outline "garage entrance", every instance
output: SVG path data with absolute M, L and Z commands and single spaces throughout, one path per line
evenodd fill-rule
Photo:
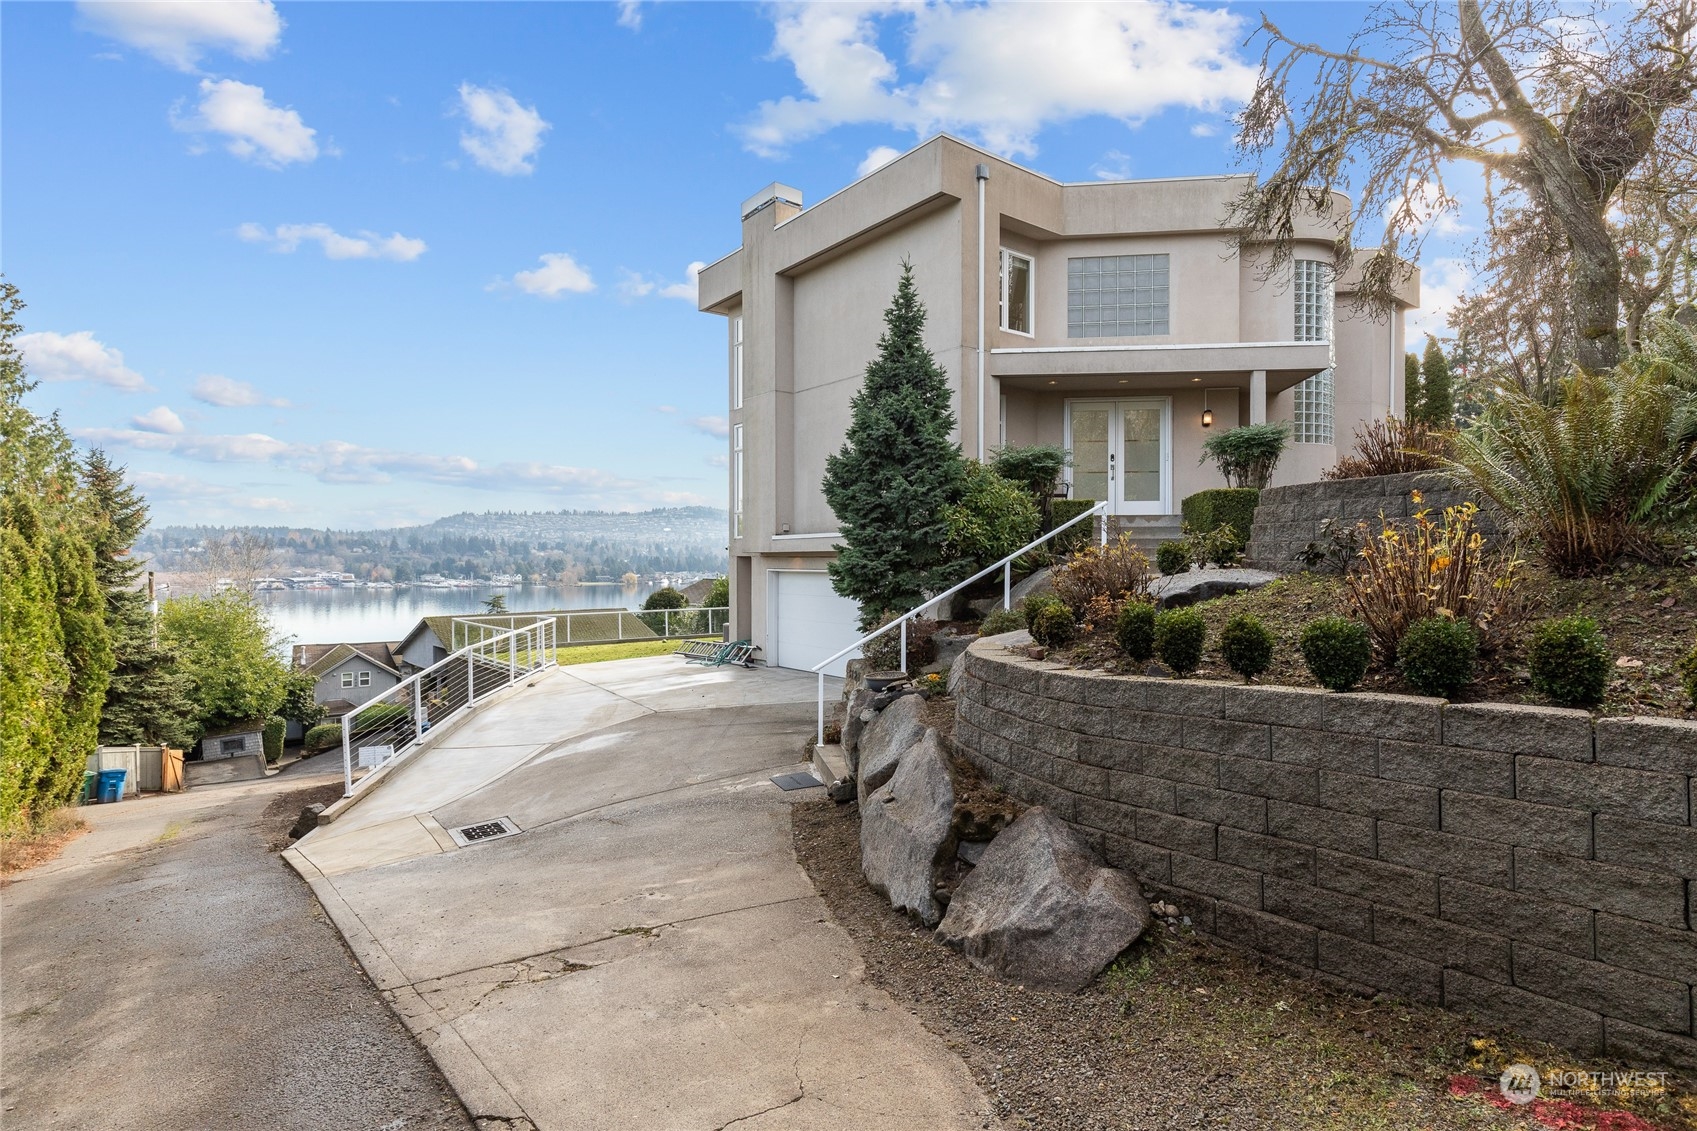
M 856 603 L 836 594 L 825 571 L 795 571 L 773 570 L 768 572 L 771 622 L 768 637 L 772 645 L 766 661 L 773 666 L 806 670 L 838 651 L 854 643 L 861 635 L 858 626 L 859 608 Z M 843 676 L 847 660 L 856 655 L 852 653 L 835 661 L 825 674 Z

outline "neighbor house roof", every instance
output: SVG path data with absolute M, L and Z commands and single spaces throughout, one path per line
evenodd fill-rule
M 354 657 L 361 658 L 386 671 L 398 676 L 399 672 L 389 644 L 344 644 L 331 646 L 314 660 L 305 666 L 305 670 L 315 676 L 322 676 Z
M 692 605 L 700 606 L 717 582 L 716 578 L 703 578 L 683 588 L 681 592 Z
M 397 671 L 398 665 L 396 654 L 399 649 L 399 642 L 365 642 L 359 643 L 298 644 L 293 647 L 292 658 L 293 665 L 296 669 L 308 671 L 319 676 L 346 657 L 350 653 L 343 653 L 342 657 L 330 663 L 329 667 L 322 666 L 322 662 L 331 654 L 340 649 L 349 649 L 391 671 Z
M 522 611 L 500 614 L 442 615 L 424 617 L 396 646 L 396 653 L 404 652 L 423 632 L 429 631 L 442 647 L 453 647 L 453 621 L 463 620 L 487 623 L 505 632 L 510 622 L 522 628 L 539 619 L 551 617 L 556 620 L 557 640 L 562 644 L 567 641 L 567 613 L 572 617 L 574 635 L 601 641 L 614 637 L 641 639 L 658 635 L 634 613 L 623 608 Z

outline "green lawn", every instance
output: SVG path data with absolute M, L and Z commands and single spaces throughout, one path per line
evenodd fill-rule
M 657 639 L 559 648 L 554 651 L 557 664 L 567 665 L 664 655 L 674 652 L 684 644 L 683 639 Z

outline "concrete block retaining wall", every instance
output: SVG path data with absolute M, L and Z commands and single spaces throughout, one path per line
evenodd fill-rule
M 1441 484 L 1431 473 L 1416 473 L 1305 483 L 1265 489 L 1260 496 L 1245 557 L 1250 564 L 1267 570 L 1288 571 L 1298 566 L 1297 556 L 1311 541 L 1325 545 L 1327 536 L 1320 525 L 1329 518 L 1346 526 L 1365 521 L 1376 534 L 1380 514 L 1390 519 L 1406 518 L 1423 507 L 1438 515 L 1446 507 L 1460 504 L 1472 496 Z M 1488 511 L 1478 516 L 1476 526 L 1488 539 L 1500 533 L 1498 524 Z M 1420 504 L 1411 504 L 1411 493 L 1418 488 L 1424 498 Z
M 1593 719 L 1583 711 L 1496 704 L 1459 705 L 1428 698 L 1104 675 L 1023 659 L 982 641 L 969 649 L 957 696 L 956 743 L 995 785 L 1025 802 L 1044 804 L 1084 835 L 1109 863 L 1136 873 L 1147 892 L 1175 903 L 1206 933 L 1357 988 L 1447 1006 L 1571 1048 L 1697 1066 L 1693 1019 L 1697 932 L 1692 931 L 1697 834 L 1691 823 L 1697 756 L 1697 723 L 1655 719 Z

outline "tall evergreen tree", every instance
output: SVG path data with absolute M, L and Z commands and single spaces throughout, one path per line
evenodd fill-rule
M 56 417 L 38 419 L 21 401 L 32 387 L 16 344 L 22 303 L 14 286 L 0 279 L 0 560 L 0 748 L 0 827 L 29 820 L 67 802 L 79 786 L 86 757 L 96 746 L 99 718 L 112 668 L 112 652 L 95 571 L 91 534 L 94 522 L 83 493 L 71 443 Z
M 1405 353 L 1404 385 L 1405 403 L 1404 419 L 1411 421 L 1419 421 L 1423 419 L 1420 357 L 1413 353 Z
M 844 538 L 829 569 L 836 592 L 860 603 L 862 626 L 870 628 L 886 611 L 904 612 L 948 584 L 945 507 L 959 499 L 964 477 L 964 459 L 951 437 L 955 424 L 947 376 L 922 341 L 926 314 L 914 285 L 911 263 L 904 261 L 897 291 L 885 315 L 886 330 L 878 342 L 878 357 L 867 366 L 863 384 L 851 402 L 851 420 L 842 450 L 828 458 L 822 487 Z
M 1429 334 L 1422 361 L 1422 418 L 1429 426 L 1447 429 L 1453 427 L 1454 407 L 1454 392 L 1448 360 L 1435 337 Z
M 125 480 L 124 469 L 113 464 L 100 449 L 87 456 L 83 471 L 86 496 L 96 519 L 94 533 L 95 575 L 105 601 L 105 617 L 114 652 L 115 666 L 107 692 L 99 730 L 100 741 L 109 744 L 159 743 L 181 747 L 191 739 L 193 708 L 187 697 L 188 681 L 177 671 L 175 652 L 157 643 L 157 631 L 146 593 L 138 587 L 143 566 L 129 552 L 148 524 L 148 509 L 145 499 Z

